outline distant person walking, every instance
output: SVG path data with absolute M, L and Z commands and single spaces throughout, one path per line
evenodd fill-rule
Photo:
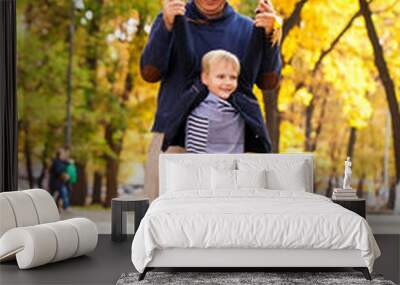
M 62 199 L 63 209 L 68 209 L 70 204 L 69 200 L 70 192 L 70 184 L 71 176 L 67 173 L 72 171 L 68 170 L 69 164 L 69 150 L 66 146 L 58 149 L 52 163 L 50 170 L 50 176 L 49 185 L 50 193 L 54 196 L 56 196 L 57 207 L 58 205 L 58 199 Z

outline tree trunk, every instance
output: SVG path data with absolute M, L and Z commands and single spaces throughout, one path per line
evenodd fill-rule
M 47 185 L 43 185 L 43 182 L 46 175 L 47 169 L 48 167 L 47 162 L 46 160 L 42 160 L 42 169 L 40 174 L 38 178 L 37 179 L 37 184 L 39 188 L 47 188 Z
M 327 187 L 325 195 L 327 196 L 325 197 L 332 197 L 333 189 L 334 188 L 336 183 L 335 180 L 336 178 L 334 173 L 332 173 L 329 178 Z
M 102 181 L 102 175 L 99 171 L 95 171 L 94 176 L 93 190 L 92 199 L 92 204 L 101 204 L 101 199 Z
M 110 207 L 112 198 L 114 198 L 118 196 L 118 191 L 117 193 L 118 186 L 118 182 L 117 178 L 119 169 L 119 160 L 110 156 L 107 156 L 106 161 L 106 190 L 107 188 L 106 198 L 103 205 L 105 207 Z
M 356 141 L 356 137 L 357 129 L 355 127 L 351 127 L 350 132 L 348 144 L 347 151 L 347 157 L 351 157 L 349 158 L 353 159 L 354 149 Z
M 305 116 L 305 151 L 308 152 L 312 151 L 312 147 L 313 145 L 311 136 L 312 132 L 312 118 L 314 111 L 314 105 L 315 97 L 314 95 L 311 101 L 310 101 L 308 106 L 306 107 Z
M 87 31 L 88 29 L 88 39 L 86 43 L 86 61 L 89 71 L 89 75 L 90 87 L 86 91 L 86 105 L 89 110 L 93 110 L 93 98 L 95 98 L 97 93 L 97 69 L 99 53 L 101 54 L 100 45 L 98 38 L 102 38 L 101 36 L 99 37 L 101 18 L 101 12 L 103 8 L 104 0 L 99 0 L 92 3 L 95 7 L 87 7 L 95 12 L 93 18 L 89 21 Z
M 85 206 L 87 193 L 87 185 L 88 187 L 87 181 L 86 168 L 86 164 L 78 163 L 76 163 L 77 173 L 78 178 L 76 184 L 72 186 L 70 198 L 71 205 Z
M 44 148 L 42 152 L 41 157 L 42 168 L 41 173 L 38 178 L 37 181 L 38 187 L 41 188 L 46 188 L 49 186 L 47 185 L 43 186 L 43 181 L 46 175 L 47 170 L 48 166 L 47 160 L 48 158 L 49 139 L 50 132 L 47 132 L 47 135 L 46 140 L 44 144 Z
M 315 136 L 310 151 L 312 152 L 316 151 L 318 143 L 318 140 L 322 130 L 323 122 L 324 119 L 327 102 L 327 98 L 328 97 L 324 96 L 319 117 L 317 125 L 315 132 Z
M 270 91 L 263 91 L 264 104 L 264 108 L 266 112 L 266 125 L 271 139 L 272 145 L 272 153 L 279 153 L 279 149 L 280 125 L 281 118 L 280 113 L 278 109 L 278 101 L 279 87 L 278 90 Z
M 112 198 L 118 197 L 117 187 L 118 189 L 118 182 L 119 160 L 119 156 L 122 149 L 123 136 L 122 134 L 118 140 L 114 140 L 114 135 L 116 131 L 126 131 L 123 129 L 116 129 L 110 124 L 105 125 L 105 139 L 110 149 L 112 150 L 113 154 L 105 154 L 106 168 L 105 173 L 106 179 L 106 196 L 105 200 L 103 204 L 104 207 L 110 207 Z
M 330 197 L 332 196 L 333 188 L 338 187 L 339 187 L 339 179 L 337 175 L 337 171 L 336 164 L 339 148 L 340 149 L 337 145 L 337 141 L 336 140 L 330 143 L 329 156 L 330 160 L 332 164 L 331 173 L 329 178 L 328 185 L 326 192 L 326 197 Z
M 364 185 L 366 177 L 366 175 L 364 172 L 359 180 L 357 187 L 357 195 L 359 198 L 363 198 L 364 194 Z
M 304 6 L 308 1 L 309 0 L 301 0 L 296 3 L 296 4 L 294 9 L 292 13 L 284 22 L 282 34 L 282 47 L 284 42 L 284 41 L 288 35 L 291 29 L 300 24 L 301 18 L 301 12 Z
M 390 75 L 388 67 L 384 57 L 383 49 L 372 19 L 369 4 L 366 0 L 359 0 L 360 8 L 364 18 L 369 39 L 373 48 L 374 54 L 374 61 L 379 73 L 379 76 L 385 90 L 387 100 L 391 116 L 393 140 L 393 146 L 395 157 L 396 178 L 396 182 L 400 182 L 400 114 L 399 105 L 396 96 L 394 83 Z
M 72 132 L 72 116 L 71 112 L 72 102 L 72 91 L 73 69 L 73 59 L 74 49 L 75 19 L 75 5 L 73 0 L 70 0 L 69 28 L 68 35 L 68 55 L 67 78 L 67 93 L 66 110 L 65 133 L 64 144 L 67 146 L 71 146 Z
M 105 155 L 106 165 L 106 198 L 104 202 L 104 207 L 110 207 L 112 198 L 117 197 L 118 180 L 119 162 L 119 156 L 122 149 L 123 136 L 122 134 L 118 140 L 114 140 L 114 135 L 116 131 L 121 131 L 121 129 L 117 129 L 113 128 L 109 123 L 105 128 L 105 139 L 108 145 L 113 152 L 113 155 L 107 154 Z M 123 133 L 125 131 L 122 129 Z
M 400 181 L 398 184 L 394 186 L 395 191 L 395 195 L 394 199 L 395 203 L 394 208 L 394 213 L 398 215 L 400 214 Z
M 29 130 L 29 125 L 28 121 L 23 123 L 24 135 L 24 152 L 26 169 L 28 178 L 29 188 L 34 188 L 34 180 L 32 165 L 32 153 L 30 137 Z
M 395 206 L 396 196 L 396 184 L 392 184 L 389 190 L 389 195 L 387 204 L 387 208 L 393 210 L 394 210 Z

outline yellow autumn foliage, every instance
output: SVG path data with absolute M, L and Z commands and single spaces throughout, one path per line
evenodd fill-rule
M 303 87 L 298 90 L 295 95 L 294 98 L 295 101 L 304 105 L 307 106 L 309 105 L 311 100 L 312 100 L 313 96 L 307 89 Z
M 303 150 L 304 138 L 304 134 L 301 128 L 287 121 L 285 121 L 281 123 L 280 128 L 281 135 L 280 142 L 280 147 L 282 148 L 282 152 L 302 152 Z

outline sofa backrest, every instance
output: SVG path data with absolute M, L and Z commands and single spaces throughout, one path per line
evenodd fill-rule
M 59 221 L 60 219 L 59 213 L 53 198 L 46 190 L 40 189 L 31 189 L 29 190 L 4 192 L 0 193 L 0 237 L 7 231 L 12 228 L 28 226 Z
M 161 154 L 159 161 L 159 194 L 161 195 L 167 191 L 168 169 L 171 169 L 171 165 L 176 164 L 184 165 L 186 167 L 204 167 L 208 166 L 222 168 L 232 169 L 247 170 L 260 170 L 264 169 L 276 171 L 276 173 L 281 173 L 284 175 L 279 175 L 276 179 L 286 179 L 285 175 L 290 169 L 299 168 L 303 169 L 304 177 L 292 182 L 294 183 L 298 182 L 304 184 L 304 190 L 308 192 L 313 192 L 314 176 L 313 154 L 256 154 L 252 153 L 240 154 Z

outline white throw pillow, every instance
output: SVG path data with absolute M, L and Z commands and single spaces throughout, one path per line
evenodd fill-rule
M 303 164 L 297 166 L 289 170 L 291 171 L 282 171 L 274 169 L 268 170 L 266 171 L 267 183 L 267 189 L 278 190 L 301 191 L 306 192 L 306 182 L 305 178 L 304 168 Z
M 168 165 L 168 170 L 167 187 L 168 191 L 179 191 L 192 190 L 211 189 L 211 167 L 187 166 L 170 162 Z
M 243 188 L 267 188 L 266 174 L 266 170 L 256 171 L 236 170 L 218 169 L 212 168 L 211 173 L 212 188 L 214 191 L 227 190 L 231 191 L 236 190 Z
M 220 169 L 212 168 L 211 171 L 211 182 L 212 180 L 211 186 L 212 190 L 216 191 L 221 190 L 230 190 L 228 191 L 236 190 L 237 186 L 236 185 L 236 170 L 226 169 Z
M 283 159 L 245 159 L 240 159 L 238 162 L 238 170 L 251 170 L 255 171 L 266 170 L 266 174 L 267 188 L 274 190 L 306 191 L 307 187 L 309 186 L 309 182 L 307 178 L 307 174 L 309 170 L 309 166 L 305 160 Z
M 232 170 L 236 168 L 236 161 L 232 159 L 215 159 L 211 156 L 202 155 L 203 159 L 190 159 L 191 155 L 181 154 L 182 158 L 171 160 L 167 159 L 165 163 L 166 177 L 166 191 L 202 190 L 207 190 L 211 191 L 211 168 L 222 169 L 230 169 Z
M 238 189 L 243 188 L 267 188 L 267 183 L 266 170 L 236 170 L 236 175 L 237 187 Z

